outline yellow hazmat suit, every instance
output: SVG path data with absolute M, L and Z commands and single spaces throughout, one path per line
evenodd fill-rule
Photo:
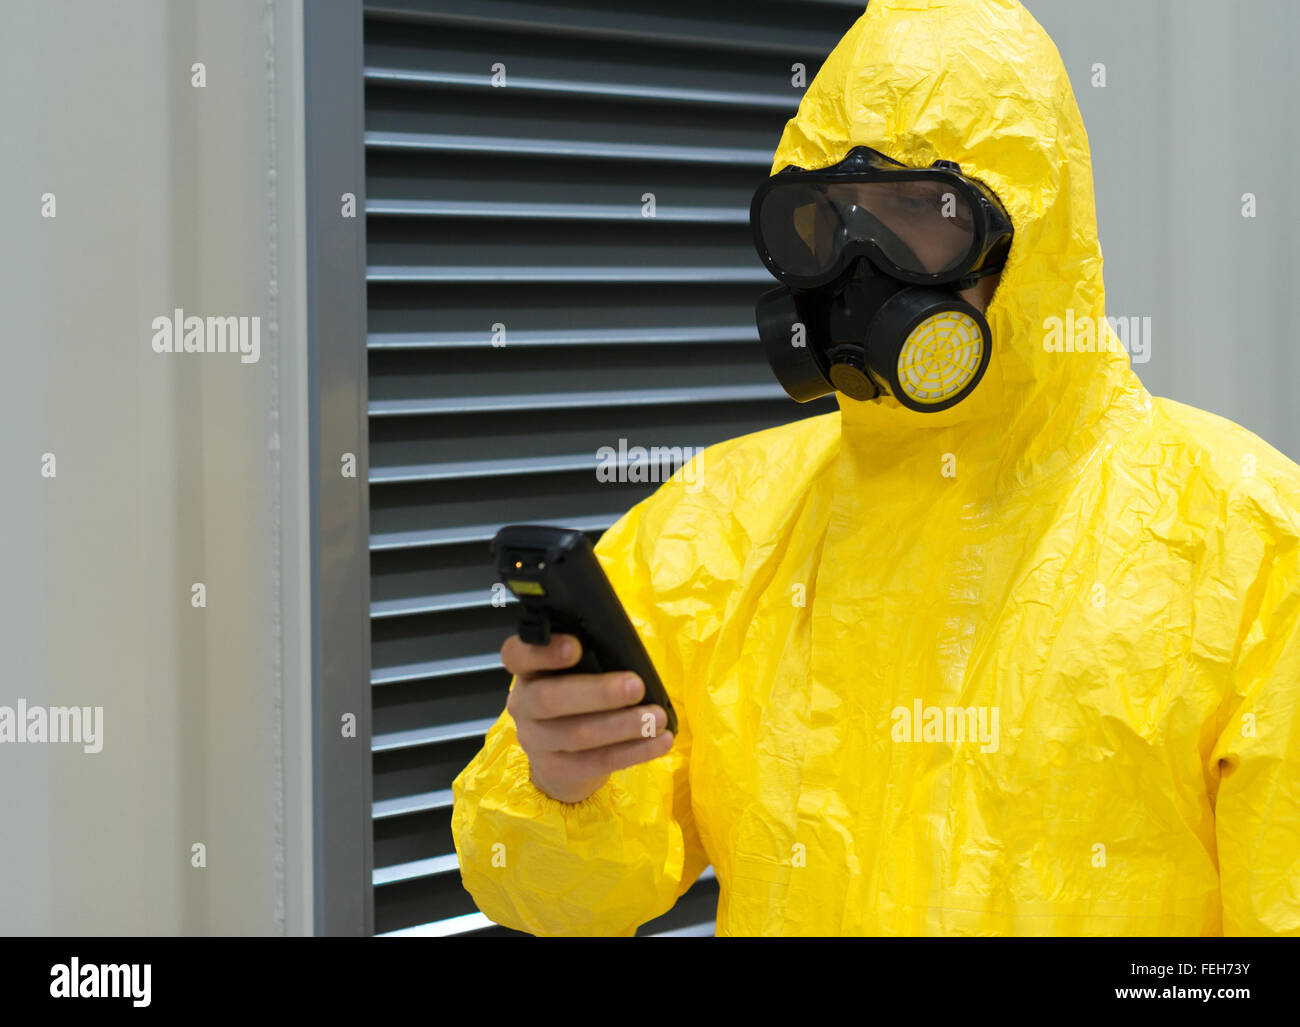
M 1011 214 L 1016 238 L 988 315 L 995 345 L 988 374 L 968 399 L 937 415 L 839 397 L 840 411 L 714 445 L 608 531 L 596 550 L 663 676 L 682 723 L 672 752 L 618 773 L 582 804 L 562 804 L 534 788 L 508 712 L 455 783 L 454 832 L 464 885 L 490 919 L 533 934 L 626 934 L 666 911 L 711 863 L 720 883 L 718 935 L 1131 935 L 1300 934 L 1300 469 L 1240 426 L 1145 392 L 1106 322 L 1088 139 L 1053 42 L 1015 0 L 875 0 L 831 55 L 784 132 L 773 166 L 827 167 L 863 143 L 917 168 L 947 158 L 994 189 Z

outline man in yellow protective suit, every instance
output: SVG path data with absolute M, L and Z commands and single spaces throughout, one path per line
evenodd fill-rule
M 596 551 L 660 672 L 679 718 L 679 733 L 563 801 L 537 786 L 508 709 L 454 785 L 453 829 L 465 886 L 490 919 L 533 934 L 626 934 L 669 909 L 711 863 L 719 881 L 718 935 L 1147 935 L 1300 934 L 1300 469 L 1238 425 L 1146 392 L 1108 330 L 1087 137 L 1061 61 L 1050 39 L 1015 0 L 875 0 L 825 63 L 779 143 L 771 181 L 838 168 L 852 151 L 880 168 L 935 169 L 937 181 L 980 183 L 987 233 L 999 206 L 1015 229 L 999 278 L 963 281 L 978 312 L 986 284 L 997 283 L 982 319 L 953 306 L 973 326 L 964 380 L 908 384 L 898 348 L 855 365 L 850 345 L 833 375 L 840 410 L 709 448 L 606 533 Z M 789 223 L 825 266 L 886 266 L 891 233 L 817 222 L 827 209 L 789 204 Z M 833 209 L 857 218 L 871 205 L 856 199 Z M 511 684 L 513 699 L 540 687 L 531 677 Z

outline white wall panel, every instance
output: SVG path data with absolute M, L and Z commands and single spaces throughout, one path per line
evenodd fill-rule
M 74 745 L 0 745 L 0 805 L 5 821 L 0 859 L 0 932 L 41 934 L 269 934 L 306 930 L 309 856 L 305 847 L 305 680 L 305 365 L 300 334 L 300 118 L 294 112 L 300 7 L 287 2 L 33 0 L 7 4 L 0 46 L 6 157 L 0 172 L 6 224 L 0 419 L 6 494 L 0 703 L 103 706 L 103 750 L 89 755 Z M 194 316 L 260 316 L 260 357 L 254 364 L 229 353 L 162 355 L 152 350 L 152 320 L 179 307 Z M 57 478 L 40 477 L 43 452 L 56 454 Z M 56 194 L 57 218 L 40 217 L 40 197 Z M 206 65 L 206 88 L 191 87 L 191 63 Z M 192 583 L 206 584 L 207 608 L 191 606 Z M 206 869 L 190 866 L 194 842 L 206 844 Z

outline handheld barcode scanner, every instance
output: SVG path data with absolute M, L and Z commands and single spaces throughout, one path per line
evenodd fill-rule
M 517 634 L 529 645 L 548 645 L 553 632 L 576 636 L 584 649 L 577 665 L 556 673 L 603 673 L 627 670 L 638 675 L 646 686 L 641 704 L 661 705 L 667 715 L 667 729 L 676 735 L 678 718 L 654 666 L 585 535 L 575 530 L 539 525 L 512 525 L 501 528 L 491 545 L 500 578 L 521 603 Z

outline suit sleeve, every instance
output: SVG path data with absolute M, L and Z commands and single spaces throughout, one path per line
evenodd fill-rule
M 453 782 L 452 828 L 463 884 L 481 911 L 496 923 L 536 935 L 632 936 L 640 925 L 668 911 L 708 865 L 692 816 L 689 786 L 691 736 L 687 716 L 691 643 L 688 632 L 660 607 L 652 579 L 659 534 L 682 492 L 676 477 L 620 519 L 599 541 L 596 554 L 641 636 L 677 711 L 679 729 L 671 752 L 661 758 L 614 772 L 600 789 L 578 804 L 565 804 L 546 795 L 531 783 L 528 756 L 520 749 L 512 716 L 504 710 L 487 734 L 483 748 Z
M 1287 573 L 1288 585 L 1282 585 L 1277 574 L 1259 586 L 1257 613 L 1243 629 L 1237 682 L 1212 754 L 1211 771 L 1217 774 L 1215 825 L 1219 862 L 1223 933 L 1231 936 L 1300 935 L 1300 593 L 1294 574 Z

